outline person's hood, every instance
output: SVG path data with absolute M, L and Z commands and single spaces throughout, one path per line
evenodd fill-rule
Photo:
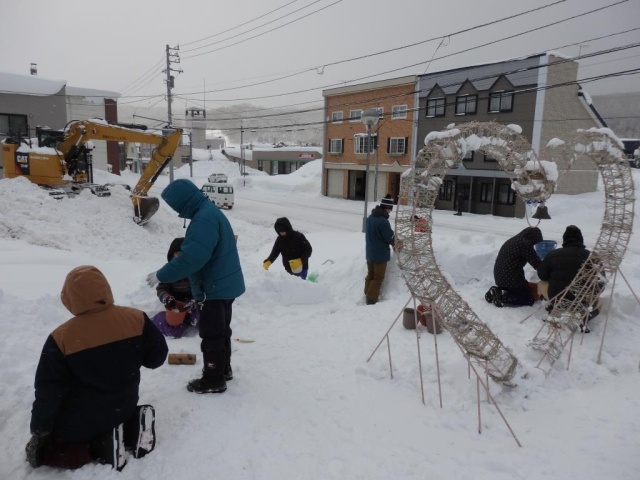
M 179 252 L 184 239 L 183 237 L 179 237 L 174 239 L 170 245 L 167 255 L 167 261 L 170 262 L 174 257 L 175 253 Z
M 161 196 L 170 207 L 179 214 L 180 218 L 192 219 L 202 203 L 210 201 L 197 187 L 194 183 L 186 179 L 179 179 L 172 182 L 162 191 Z
M 84 266 L 76 267 L 67 274 L 61 293 L 61 300 L 63 304 L 72 314 L 77 315 L 94 311 L 98 311 L 114 304 L 113 295 L 109 284 L 105 276 L 95 266 Z
M 287 217 L 282 217 L 277 219 L 274 225 L 274 228 L 277 233 L 284 231 L 288 233 L 288 234 L 293 232 L 293 229 L 291 224 Z
M 522 238 L 523 240 L 527 241 L 533 245 L 542 241 L 543 241 L 543 236 L 541 230 L 537 227 L 527 227 L 518 234 L 518 237 Z
M 390 211 L 378 205 L 379 206 L 376 206 L 372 209 L 371 214 L 373 216 L 380 216 L 388 219 L 390 215 Z

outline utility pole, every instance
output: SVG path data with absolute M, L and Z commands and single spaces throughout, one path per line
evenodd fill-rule
M 243 186 L 246 186 L 246 164 L 244 148 L 243 143 L 243 122 L 241 121 L 240 131 L 241 133 L 241 141 L 240 145 L 241 153 L 241 162 L 242 164 L 241 171 L 243 178 Z
M 171 72 L 182 73 L 181 69 L 175 69 L 171 68 L 171 64 L 179 64 L 180 60 L 178 52 L 179 50 L 179 46 L 172 48 L 167 43 L 166 48 L 166 69 L 162 71 L 166 74 L 167 96 L 168 120 L 167 130 L 173 128 L 172 105 L 172 90 L 174 87 L 174 77 Z M 170 175 L 170 182 L 173 182 L 174 178 L 173 165 L 173 158 L 170 163 L 170 167 L 169 171 Z
M 189 156 L 190 176 L 190 178 L 193 178 L 193 148 L 192 143 L 193 145 L 192 136 L 192 131 L 190 128 L 189 135 L 189 145 L 190 151 Z

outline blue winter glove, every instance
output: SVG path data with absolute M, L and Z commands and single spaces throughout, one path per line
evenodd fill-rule
M 308 270 L 304 269 L 303 269 L 299 275 L 301 279 L 306 280 L 308 272 Z

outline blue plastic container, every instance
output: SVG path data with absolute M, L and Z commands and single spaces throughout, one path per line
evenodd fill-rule
M 555 249 L 557 245 L 557 242 L 552 240 L 544 240 L 534 245 L 534 249 L 541 260 L 546 256 L 546 254 Z

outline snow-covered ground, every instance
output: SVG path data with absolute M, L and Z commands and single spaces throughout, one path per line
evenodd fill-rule
M 513 390 L 491 383 L 491 391 L 521 444 L 519 448 L 495 409 L 481 396 L 482 431 L 479 435 L 476 379 L 468 379 L 466 362 L 447 333 L 437 336 L 443 403 L 440 409 L 433 336 L 419 329 L 426 402 L 421 401 L 416 335 L 399 323 L 389 332 L 394 374 L 390 379 L 386 344 L 367 363 L 367 359 L 410 297 L 396 264 L 391 261 L 380 303 L 365 307 L 362 291 L 365 273 L 364 238 L 360 232 L 364 203 L 320 196 L 321 163 L 316 160 L 292 175 L 271 177 L 255 171 L 243 179 L 237 165 L 224 160 L 220 152 L 198 151 L 192 177 L 200 186 L 212 172 L 226 173 L 235 187 L 236 206 L 225 213 L 235 229 L 248 291 L 234 303 L 233 337 L 254 343 L 233 342 L 234 378 L 223 395 L 194 395 L 184 388 L 188 380 L 197 377 L 202 366 L 197 335 L 168 340 L 170 352 L 197 352 L 196 366 L 166 366 L 142 372 L 140 403 L 152 403 L 157 409 L 157 448 L 142 460 L 131 459 L 121 475 L 102 465 L 89 465 L 75 472 L 47 468 L 31 469 L 24 460 L 24 446 L 28 439 L 34 372 L 46 335 L 70 316 L 58 298 L 66 272 L 81 264 L 93 264 L 102 270 L 111 283 L 117 303 L 137 307 L 152 315 L 161 307 L 153 290 L 144 283 L 145 275 L 163 265 L 170 240 L 184 234 L 183 223 L 165 203 L 145 228 L 134 224 L 127 190 L 113 186 L 111 199 L 97 198 L 88 193 L 58 202 L 24 179 L 0 180 L 0 332 L 0 479 L 217 479 L 542 479 L 636 479 L 640 470 L 640 330 L 638 302 L 619 275 L 614 293 L 608 285 L 603 313 L 593 322 L 592 333 L 576 341 L 568 370 L 566 353 L 547 376 L 535 368 L 540 356 L 527 345 L 541 326 L 541 312 L 520 324 L 535 308 L 498 309 L 484 301 L 483 294 L 492 284 L 492 265 L 501 243 L 528 225 L 524 220 L 436 211 L 433 235 L 437 259 L 453 286 L 520 360 L 522 367 Z M 602 190 L 592 194 L 552 197 L 548 203 L 552 219 L 541 224 L 545 238 L 559 240 L 567 224 L 581 227 L 588 247 L 596 241 L 602 208 Z M 309 270 L 318 274 L 318 284 L 287 275 L 278 259 L 268 272 L 261 267 L 275 240 L 274 220 L 285 215 L 314 245 Z M 640 240 L 634 235 L 621 268 L 636 294 L 640 294 Z M 138 177 L 127 172 L 121 178 L 97 171 L 97 182 L 118 181 L 134 184 Z M 610 315 L 600 364 L 596 363 L 606 315 Z M 169 177 L 161 176 L 150 193 L 158 196 Z M 176 178 L 189 177 L 189 165 L 175 171 Z

